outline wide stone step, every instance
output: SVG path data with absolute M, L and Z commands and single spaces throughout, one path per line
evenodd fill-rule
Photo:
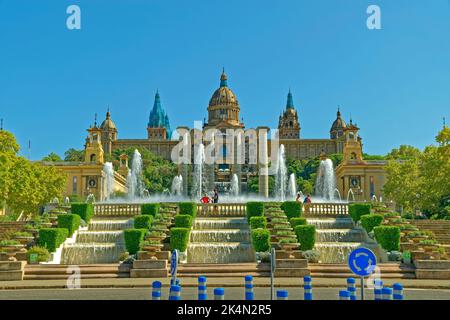
M 24 280 L 54 280 L 67 279 L 72 275 L 68 274 L 65 275 L 61 274 L 51 274 L 45 275 L 39 274 L 25 274 L 24 276 Z M 130 277 L 130 273 L 113 273 L 91 274 L 85 274 L 81 273 L 80 275 L 81 279 L 94 279 L 117 278 L 128 278 Z
M 268 264 L 244 263 L 234 264 L 185 264 L 179 265 L 178 269 L 178 273 L 182 274 L 203 273 L 218 273 L 229 274 L 239 272 L 270 272 L 270 265 Z
M 355 275 L 351 273 L 325 273 L 315 272 L 311 271 L 311 275 L 313 278 L 344 278 L 355 277 Z M 414 279 L 416 278 L 414 273 L 405 273 L 407 274 L 399 273 L 390 273 L 386 274 L 382 274 L 381 277 L 385 279 Z

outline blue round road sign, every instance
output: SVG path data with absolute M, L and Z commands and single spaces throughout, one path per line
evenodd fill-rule
M 366 248 L 362 247 L 356 249 L 351 252 L 349 256 L 348 263 L 349 267 L 353 273 L 361 277 L 365 277 L 370 275 L 374 270 L 376 266 L 377 260 L 375 254 L 370 250 Z

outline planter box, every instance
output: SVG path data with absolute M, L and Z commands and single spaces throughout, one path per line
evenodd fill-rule
M 23 280 L 25 262 L 21 261 L 12 262 L 6 261 L 2 261 L 4 262 L 0 262 L 0 281 L 18 281 Z
M 168 277 L 168 270 L 166 269 L 132 269 L 130 272 L 130 277 L 133 278 L 164 278 Z
M 159 251 L 155 252 L 139 251 L 138 254 L 138 259 L 141 260 L 147 260 L 152 258 L 150 257 L 155 257 L 159 260 L 169 260 L 170 258 L 170 251 Z
M 450 270 L 432 269 L 416 269 L 415 274 L 416 272 L 416 278 L 419 279 L 444 279 L 449 280 L 450 278 Z
M 417 269 L 432 269 L 443 270 L 447 269 L 450 270 L 450 261 L 448 260 L 417 260 L 413 263 Z
M 144 251 L 151 251 L 149 252 L 161 251 L 161 250 L 163 246 L 162 244 L 157 244 L 159 245 L 151 245 L 145 246 L 141 249 Z
M 276 259 L 276 268 L 307 268 L 308 266 L 307 260 L 305 259 Z
M 8 252 L 19 252 L 20 250 L 20 249 L 24 248 L 24 245 L 9 245 L 7 246 L 1 246 L 0 249 L 3 249 L 7 251 Z
M 413 261 L 418 260 L 426 260 L 430 259 L 430 254 L 423 251 L 411 251 L 411 257 Z
M 167 260 L 135 260 L 133 263 L 133 269 L 167 269 Z
M 275 270 L 275 276 L 278 277 L 301 277 L 305 276 L 310 275 L 310 270 L 307 268 L 278 268 L 276 269 Z

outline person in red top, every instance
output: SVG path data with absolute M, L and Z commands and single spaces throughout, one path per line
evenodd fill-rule
M 200 199 L 201 203 L 207 204 L 205 203 L 210 203 L 210 198 L 206 195 L 208 194 L 204 194 L 204 196 Z

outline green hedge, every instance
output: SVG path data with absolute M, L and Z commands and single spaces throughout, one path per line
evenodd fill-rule
M 299 225 L 294 228 L 298 240 L 300 244 L 300 250 L 304 251 L 311 250 L 314 248 L 315 242 L 315 226 L 311 225 Z
M 286 201 L 282 203 L 281 207 L 285 213 L 288 218 L 289 219 L 294 218 L 298 218 L 301 216 L 302 212 L 302 205 L 300 202 L 294 201 Z
M 144 215 L 150 215 L 154 216 L 159 213 L 160 205 L 159 203 L 147 203 L 141 205 L 141 214 Z
M 179 210 L 179 214 L 182 215 L 190 215 L 193 217 L 195 217 L 197 213 L 197 204 L 193 202 L 181 202 L 178 204 Z
M 68 236 L 71 237 L 75 231 L 79 228 L 81 222 L 81 218 L 79 215 L 73 214 L 59 214 L 57 217 L 57 222 L 58 228 L 64 228 L 68 230 Z
M 248 221 L 250 221 L 251 217 L 258 216 L 263 216 L 264 214 L 264 203 L 262 202 L 247 202 L 246 206 L 246 210 Z
M 49 252 L 53 252 L 65 241 L 69 234 L 68 229 L 62 228 L 41 228 L 39 231 L 39 246 L 47 248 Z
M 306 218 L 292 218 L 289 220 L 290 222 L 291 227 L 295 229 L 296 226 L 303 225 L 307 225 L 307 222 Z
M 27 251 L 27 261 L 31 263 L 30 259 L 32 254 L 37 254 L 37 261 L 35 262 L 45 262 L 49 261 L 51 256 L 47 248 L 43 247 L 42 247 L 37 246 L 33 247 Z
M 186 228 L 179 228 L 175 227 L 171 229 L 170 236 L 170 246 L 171 250 L 173 250 L 177 249 L 182 252 L 186 251 L 188 244 L 189 239 L 190 229 Z
M 148 229 L 151 227 L 153 220 L 153 216 L 151 215 L 139 215 L 134 217 L 134 228 L 137 229 Z
M 94 207 L 92 203 L 72 203 L 71 206 L 71 213 L 79 215 L 86 223 L 90 223 L 89 222 L 94 214 Z
M 186 228 L 190 229 L 192 226 L 193 222 L 193 218 L 191 215 L 183 214 L 177 214 L 175 217 L 174 222 L 175 220 L 175 227 L 180 228 Z
M 260 228 L 262 229 L 266 229 L 267 225 L 267 222 L 266 217 L 261 216 L 254 216 L 250 218 L 250 225 L 251 229 L 256 229 Z
M 370 215 L 365 215 L 361 216 L 361 219 L 360 219 L 362 227 L 368 232 L 370 232 L 372 231 L 374 227 L 380 226 L 384 219 L 384 218 L 382 215 L 378 214 L 368 214 Z
M 269 230 L 260 228 L 258 229 L 254 229 L 251 231 L 252 241 L 253 246 L 255 251 L 258 252 L 265 252 L 269 251 L 270 247 L 270 234 Z
M 371 213 L 371 204 L 369 203 L 352 203 L 348 205 L 349 214 L 355 223 L 359 221 L 361 217 L 361 216 L 366 215 Z
M 375 237 L 380 246 L 384 249 L 388 251 L 399 251 L 400 247 L 400 228 L 396 226 L 378 226 L 373 229 Z
M 140 243 L 142 242 L 147 231 L 147 229 L 126 229 L 128 230 L 124 230 L 124 236 L 126 249 L 129 254 L 134 254 L 138 252 L 140 248 Z

